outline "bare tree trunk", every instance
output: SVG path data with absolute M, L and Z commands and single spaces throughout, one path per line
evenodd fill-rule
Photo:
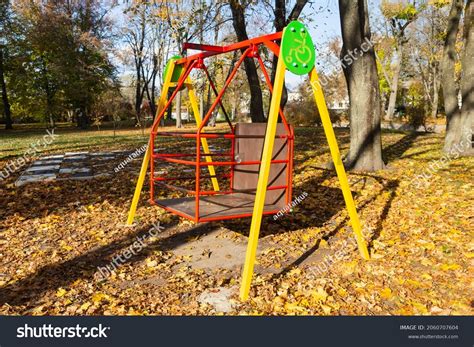
M 145 12 L 142 11 L 140 14 L 140 33 L 138 37 L 136 37 L 134 43 L 136 47 L 131 47 L 133 48 L 135 64 L 136 74 L 135 103 L 135 111 L 137 124 L 142 127 L 141 118 L 141 109 L 143 100 L 144 92 L 144 87 L 141 80 L 145 78 L 142 74 L 144 60 L 143 56 L 145 39 L 146 31 L 146 21 Z
M 465 154 L 469 153 L 472 154 L 472 147 L 474 119 L 474 28 L 473 24 L 474 20 L 474 4 L 472 0 L 468 0 L 465 10 L 464 28 L 465 36 L 465 41 L 464 54 L 462 62 L 463 73 L 461 81 L 462 104 L 461 113 L 461 135 L 462 153 Z
M 179 91 L 176 96 L 176 128 L 180 128 L 182 127 L 181 110 L 181 91 Z
M 43 75 L 43 86 L 46 96 L 46 111 L 50 125 L 51 128 L 55 128 L 55 123 L 53 115 L 53 92 L 50 87 L 50 82 L 48 76 L 48 70 L 45 59 L 41 56 L 41 68 Z
M 286 15 L 286 0 L 275 0 L 274 15 L 274 24 L 276 32 L 282 31 L 287 24 Z M 270 77 L 271 79 L 271 83 L 274 84 L 275 80 L 276 73 L 276 69 L 278 62 L 278 56 L 274 54 L 272 60 L 272 68 Z M 281 101 L 281 105 L 283 109 L 286 104 L 288 97 L 288 93 L 286 83 L 284 83 L 282 96 Z
M 364 53 L 345 66 L 344 72 L 348 87 L 350 102 L 350 151 L 345 163 L 348 167 L 356 170 L 373 171 L 384 169 L 384 164 L 382 158 L 380 93 L 376 63 L 375 52 L 373 46 L 368 50 L 362 50 L 361 45 L 365 42 L 370 42 L 371 36 L 368 14 L 367 0 L 339 0 L 339 4 L 343 42 L 341 56 L 345 57 L 357 50 Z
M 11 110 L 7 92 L 7 90 L 4 73 L 3 55 L 3 51 L 4 50 L 0 49 L 0 80 L 2 95 L 2 99 L 4 111 L 5 121 L 5 130 L 9 130 L 13 129 L 13 125 L 11 115 Z
M 432 118 L 436 118 L 438 114 L 439 96 L 440 87 L 439 70 L 440 69 L 436 68 L 434 73 L 433 82 L 433 94 L 431 111 L 432 113 Z
M 256 66 L 253 58 L 246 58 L 244 61 L 244 65 L 249 85 L 251 98 L 250 103 L 250 115 L 253 122 L 265 122 L 265 118 L 263 110 L 263 98 Z M 233 26 L 238 40 L 241 41 L 248 40 L 245 20 L 244 9 L 240 3 L 236 0 L 232 0 L 228 2 L 231 8 L 233 20 Z
M 444 148 L 445 152 L 458 151 L 455 147 L 461 139 L 461 131 L 462 127 L 461 120 L 461 113 L 459 108 L 458 97 L 459 91 L 455 79 L 456 47 L 456 38 L 459 30 L 459 26 L 463 8 L 463 0 L 454 0 L 449 14 L 447 31 L 442 61 L 443 91 L 445 108 L 447 119 L 446 135 Z
M 141 92 L 141 74 L 137 69 L 137 77 L 135 95 L 135 113 L 136 121 L 137 125 L 141 125 L 141 107 L 142 103 Z
M 156 99 L 156 79 L 158 72 L 158 59 L 156 55 L 154 55 L 153 58 L 153 74 L 151 82 L 151 95 L 150 106 L 153 120 L 154 120 L 157 110 L 155 97 Z
M 403 47 L 400 43 L 397 50 L 398 56 L 396 64 L 394 68 L 393 75 L 391 83 L 391 89 L 388 106 L 386 118 L 389 120 L 393 120 L 393 118 L 395 111 L 397 97 L 398 91 L 399 78 L 401 70 L 403 55 Z
M 199 105 L 199 109 L 201 121 L 204 117 L 204 95 L 202 94 L 199 100 L 200 104 Z

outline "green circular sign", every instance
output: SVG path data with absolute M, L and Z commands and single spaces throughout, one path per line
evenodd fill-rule
M 285 65 L 289 71 L 297 75 L 302 75 L 307 74 L 311 71 L 315 64 L 315 50 L 313 42 L 308 30 L 305 25 L 298 21 L 291 21 L 284 30 L 281 45 L 281 56 L 284 60 Z
M 175 65 L 171 80 L 172 83 L 177 83 L 183 71 L 183 66 L 181 65 Z M 175 55 L 169 59 L 166 65 L 165 69 L 163 73 L 163 81 L 164 81 L 172 63 L 173 62 L 182 58 L 181 56 L 177 55 Z

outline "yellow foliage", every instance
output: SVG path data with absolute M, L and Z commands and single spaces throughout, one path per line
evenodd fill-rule
M 442 264 L 440 268 L 442 269 L 440 270 L 446 271 L 453 270 L 457 270 L 461 268 L 462 267 L 458 264 Z
M 392 296 L 392 292 L 390 288 L 386 287 L 384 289 L 380 291 L 380 296 L 384 299 L 390 299 Z
M 56 296 L 59 297 L 63 297 L 67 292 L 64 288 L 59 288 L 56 293 Z

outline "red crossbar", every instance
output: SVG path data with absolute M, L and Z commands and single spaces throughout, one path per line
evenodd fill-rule
M 192 55 L 188 57 L 184 57 L 176 61 L 176 64 L 180 65 L 195 61 L 220 54 L 232 52 L 234 51 L 248 48 L 252 46 L 257 46 L 263 44 L 270 46 L 272 50 L 276 48 L 268 42 L 279 40 L 282 38 L 282 32 L 278 32 L 271 34 L 262 36 L 220 47 L 220 46 L 203 45 L 199 44 L 189 43 L 184 43 L 183 48 L 202 50 L 203 52 Z
M 248 138 L 252 138 L 256 139 L 261 138 L 265 138 L 265 135 L 241 135 L 226 133 L 212 133 L 206 132 L 199 135 L 202 138 L 208 138 L 212 139 L 223 138 L 227 139 Z M 173 137 L 192 138 L 196 138 L 198 135 L 194 133 L 174 132 L 157 132 L 152 134 L 158 137 Z M 280 139 L 292 138 L 291 135 L 284 134 L 278 135 L 278 134 L 274 137 Z
M 210 162 L 206 162 L 186 160 L 179 159 L 168 157 L 161 157 L 160 160 L 173 163 L 186 165 L 193 166 L 223 166 L 246 165 L 259 165 L 262 161 L 243 161 L 239 162 L 235 161 Z M 279 160 L 272 160 L 271 163 L 274 164 L 288 163 L 288 159 L 283 159 Z M 204 157 L 207 154 L 200 155 Z

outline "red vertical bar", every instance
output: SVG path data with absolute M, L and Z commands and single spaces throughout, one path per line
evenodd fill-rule
M 235 164 L 233 164 L 231 165 L 230 182 L 230 191 L 233 192 L 234 182 L 234 170 Z M 235 162 L 235 142 L 236 140 L 234 136 L 231 140 L 231 161 L 234 162 Z
M 288 139 L 289 143 L 289 147 L 288 149 L 289 153 L 288 172 L 287 177 L 288 175 L 287 193 L 288 197 L 287 199 L 289 204 L 291 202 L 292 196 L 293 171 L 294 148 L 294 130 L 290 125 L 290 136 Z
M 149 174 L 150 184 L 150 201 L 153 202 L 154 200 L 154 149 L 155 135 L 152 131 L 151 135 L 150 148 L 150 170 Z
M 199 131 L 196 138 L 196 168 L 195 175 L 196 185 L 195 190 L 196 188 L 195 202 L 196 206 L 195 207 L 195 222 L 198 223 L 199 221 L 199 205 L 200 197 L 199 199 L 200 193 L 200 175 L 201 171 L 200 158 L 201 154 L 200 153 L 201 139 Z

